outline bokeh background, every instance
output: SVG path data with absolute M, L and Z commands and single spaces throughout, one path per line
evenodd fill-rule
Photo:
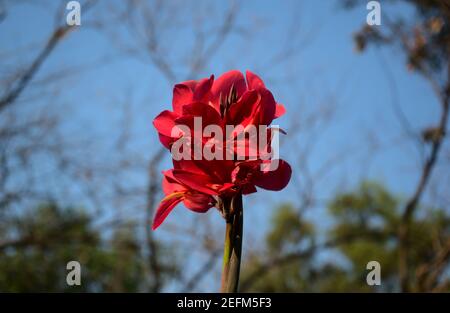
M 0 292 L 54 291 L 123 292 L 211 292 L 219 290 L 224 222 L 216 210 L 196 215 L 180 205 L 156 232 L 149 230 L 154 211 L 161 197 L 161 170 L 171 167 L 169 154 L 161 149 L 151 120 L 162 110 L 170 107 L 173 85 L 177 82 L 220 74 L 231 69 L 250 70 L 261 76 L 277 100 L 286 106 L 288 113 L 276 122 L 288 133 L 281 138 L 280 155 L 293 166 L 293 177 L 288 187 L 279 192 L 262 191 L 245 197 L 244 235 L 241 291 L 304 292 L 450 291 L 450 145 L 447 137 L 449 96 L 450 4 L 448 0 L 381 0 L 381 26 L 367 26 L 367 1 L 187 1 L 167 0 L 81 1 L 81 26 L 71 27 L 66 24 L 66 1 L 34 0 L 2 1 L 0 10 Z M 66 264 L 73 259 L 82 264 L 81 286 L 66 285 Z M 367 286 L 368 261 L 378 261 L 381 266 L 381 286 Z

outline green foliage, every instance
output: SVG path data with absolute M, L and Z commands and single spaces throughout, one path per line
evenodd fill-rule
M 267 251 L 263 254 L 272 256 L 275 260 L 278 256 L 287 255 L 305 246 L 310 246 L 313 244 L 315 232 L 313 224 L 306 221 L 294 210 L 293 206 L 287 204 L 282 206 L 277 210 L 272 219 L 272 227 L 266 238 Z M 308 272 L 302 271 L 303 268 L 308 269 L 312 264 L 304 265 L 302 258 L 279 266 L 274 267 L 263 273 L 263 279 L 256 278 L 255 282 L 251 286 L 248 291 L 275 292 L 279 291 L 292 292 L 296 292 L 300 290 L 308 290 L 309 287 Z M 259 268 L 264 265 L 264 259 L 259 256 L 253 256 L 244 266 L 242 281 L 246 281 L 252 273 L 252 269 Z M 305 259 L 306 262 L 310 260 Z
M 271 253 L 278 253 L 287 252 L 297 246 L 305 243 L 305 241 L 310 241 L 314 239 L 314 226 L 310 223 L 304 221 L 291 205 L 283 205 L 278 209 L 276 214 L 273 216 L 272 221 L 273 226 L 266 239 L 268 248 Z
M 379 184 L 364 181 L 355 191 L 338 194 L 329 204 L 328 208 L 334 220 L 333 226 L 328 230 L 325 242 L 329 244 L 329 249 L 314 248 L 319 238 L 313 226 L 302 218 L 293 206 L 284 205 L 275 211 L 272 226 L 266 241 L 267 251 L 252 258 L 244 268 L 243 281 L 250 278 L 255 270 L 264 266 L 261 275 L 252 278 L 252 282 L 247 284 L 248 291 L 287 292 L 311 291 L 316 292 L 353 292 L 398 291 L 398 227 L 401 219 L 400 210 L 403 202 Z M 411 224 L 411 256 L 409 261 L 415 270 L 435 259 L 442 250 L 442 245 L 450 239 L 450 218 L 443 210 L 422 208 L 421 212 L 428 212 L 420 216 L 415 216 Z M 373 260 L 381 263 L 382 285 L 375 288 L 366 284 L 367 263 Z M 325 262 L 318 262 L 318 252 L 326 253 Z M 346 262 L 335 262 L 341 257 Z M 418 278 L 414 280 L 416 285 L 420 283 Z M 413 279 L 417 273 L 412 273 Z
M 100 230 L 93 227 L 90 216 L 79 210 L 72 208 L 62 209 L 55 205 L 45 205 L 17 218 L 1 223 L 1 233 L 9 235 L 17 240 L 3 246 L 0 252 L 0 292 L 34 292 L 38 291 L 61 292 L 107 291 L 111 292 L 130 291 L 139 291 L 142 285 L 142 278 L 143 268 L 141 252 L 136 236 L 129 227 L 124 227 L 115 231 L 108 240 L 100 237 Z M 80 262 L 81 266 L 81 286 L 67 286 L 66 281 L 66 263 L 72 260 Z

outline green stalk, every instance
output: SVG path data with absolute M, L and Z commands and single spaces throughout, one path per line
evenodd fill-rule
M 229 214 L 226 219 L 226 227 L 224 245 L 223 265 L 222 269 L 221 290 L 222 293 L 230 293 L 238 291 L 241 257 L 243 226 L 243 219 L 242 196 L 240 193 L 235 196 L 226 204 L 229 208 L 225 208 Z

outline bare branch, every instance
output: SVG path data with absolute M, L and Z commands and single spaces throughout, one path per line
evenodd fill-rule
M 401 288 L 404 292 L 410 290 L 409 281 L 410 266 L 409 261 L 409 233 L 410 223 L 415 210 L 417 207 L 426 187 L 436 163 L 442 143 L 445 137 L 449 112 L 450 100 L 450 61 L 449 59 L 447 72 L 448 76 L 446 86 L 441 89 L 440 98 L 442 108 L 439 123 L 436 129 L 437 134 L 431 144 L 431 151 L 424 164 L 419 181 L 414 193 L 407 202 L 403 211 L 402 218 L 402 222 L 399 228 L 399 271 Z
M 37 56 L 28 68 L 23 73 L 18 80 L 17 84 L 8 91 L 6 93 L 0 100 L 0 112 L 15 101 L 26 87 L 38 71 L 42 65 L 56 47 L 67 34 L 73 29 L 74 29 L 75 25 L 65 25 L 56 28 L 50 36 L 44 48 Z M 89 5 L 84 6 L 82 11 L 87 11 L 91 7 L 94 2 L 90 2 Z

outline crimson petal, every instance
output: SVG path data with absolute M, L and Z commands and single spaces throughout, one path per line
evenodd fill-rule
M 173 90 L 173 94 L 172 103 L 173 109 L 177 114 L 181 114 L 182 112 L 182 107 L 186 104 L 191 103 L 193 100 L 193 96 L 194 94 L 191 88 L 185 83 L 181 83 L 174 86 Z
M 270 162 L 277 161 L 279 162 L 278 166 L 275 170 L 271 171 L 265 170 L 261 170 L 259 166 L 258 168 L 260 170 L 255 173 L 254 180 L 255 185 L 264 189 L 278 191 L 284 188 L 288 183 L 291 177 L 292 170 L 289 164 L 283 160 L 266 160 L 262 162 L 269 166 Z
M 261 88 L 265 88 L 265 85 L 261 78 L 257 75 L 248 70 L 246 72 L 246 76 L 248 88 L 249 90 Z
M 193 101 L 198 101 L 207 100 L 208 96 L 210 96 L 210 90 L 213 84 L 214 80 L 214 75 L 211 75 L 210 78 L 206 78 L 199 81 L 196 87 L 195 86 Z
M 276 102 L 271 92 L 267 89 L 259 89 L 259 92 L 261 96 L 261 98 L 259 106 L 259 120 L 257 121 L 261 125 L 269 125 L 273 120 L 275 116 L 276 108 Z
M 161 202 L 156 212 L 153 222 L 152 226 L 152 230 L 154 230 L 158 228 L 163 222 L 169 214 L 174 208 L 175 206 L 183 200 L 183 196 L 176 196 L 169 198 L 166 200 L 161 201 Z
M 242 96 L 236 103 L 232 105 L 227 113 L 226 120 L 227 125 L 241 125 L 245 127 L 254 121 L 254 117 L 258 109 L 261 100 L 260 96 L 255 90 L 245 92 Z
M 175 120 L 179 117 L 176 113 L 166 110 L 158 115 L 153 121 L 153 125 L 157 130 L 159 134 L 159 138 L 162 144 L 168 149 L 170 144 L 173 140 L 172 135 L 172 131 L 175 125 Z
M 216 183 L 217 182 L 213 182 L 210 176 L 203 174 L 195 173 L 184 170 L 178 169 L 173 169 L 173 175 L 178 181 L 192 189 L 209 195 L 216 195 L 219 193 L 213 188 Z
M 205 103 L 201 102 L 195 102 L 184 106 L 182 111 L 184 116 L 188 115 L 192 117 L 202 117 L 202 126 L 203 128 L 209 125 L 216 125 L 221 126 L 222 122 L 221 116 L 218 111 L 217 111 L 211 106 Z M 192 125 L 193 127 L 193 120 Z
M 178 117 L 178 115 L 173 112 L 166 110 L 162 112 L 154 119 L 153 124 L 159 133 L 170 137 L 172 132 L 172 130 L 175 125 L 175 121 Z
M 195 192 L 186 196 L 183 202 L 186 207 L 192 211 L 200 213 L 204 213 L 208 211 L 213 205 L 211 200 L 212 200 L 211 196 L 200 193 Z
M 214 83 L 211 89 L 212 99 L 214 106 L 218 112 L 220 111 L 219 102 L 220 96 L 224 97 L 228 96 L 229 93 L 232 86 L 235 88 L 238 99 L 247 89 L 245 79 L 243 75 L 240 71 L 236 70 L 232 70 L 225 73 L 218 78 Z
M 286 113 L 286 110 L 283 104 L 279 103 L 277 103 L 276 108 L 275 115 L 275 119 L 280 117 Z
M 187 190 L 188 189 L 175 180 L 174 176 L 173 178 L 172 170 L 167 170 L 169 171 L 164 171 L 163 174 L 162 189 L 165 195 L 168 195 L 173 193 Z

